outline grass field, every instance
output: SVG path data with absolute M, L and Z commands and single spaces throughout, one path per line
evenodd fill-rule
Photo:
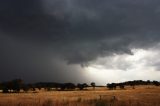
M 41 91 L 25 93 L 18 93 L 6 94 L 0 93 L 0 106 L 160 106 L 160 87 L 152 86 L 138 86 L 134 89 L 128 87 L 124 90 L 119 90 L 121 89 L 115 90 L 107 90 L 107 89 L 103 87 L 92 90 L 92 88 L 88 88 L 88 90 L 82 91 L 48 91 L 48 92 L 41 90 Z

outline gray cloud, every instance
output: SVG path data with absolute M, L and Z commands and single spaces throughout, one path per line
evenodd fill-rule
M 58 66 L 55 64 L 59 64 L 65 62 L 69 64 L 76 64 L 87 65 L 89 62 L 101 57 L 109 56 L 115 54 L 132 54 L 131 49 L 136 48 L 144 48 L 146 49 L 152 47 L 157 44 L 160 40 L 159 34 L 160 20 L 160 9 L 159 7 L 160 1 L 156 0 L 120 0 L 122 1 L 116 0 L 112 1 L 108 0 L 100 0 L 102 1 L 94 0 L 81 1 L 77 0 L 32 0 L 7 0 L 3 1 L 0 1 L 0 29 L 1 33 L 0 38 L 0 46 L 1 50 L 0 57 L 1 58 L 0 62 L 2 66 L 1 70 L 25 70 L 24 72 L 30 70 L 36 74 L 38 71 L 32 71 L 34 70 L 50 70 L 45 72 L 48 73 L 51 70 L 66 70 L 62 68 L 59 69 L 52 67 L 52 62 L 52 58 L 61 61 L 57 63 L 54 61 L 53 66 Z M 68 68 L 67 70 L 72 70 L 72 68 Z M 40 71 L 42 76 L 44 72 Z M 65 65 L 63 63 L 62 67 Z

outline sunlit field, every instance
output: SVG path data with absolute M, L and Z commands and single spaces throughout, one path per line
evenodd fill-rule
M 79 91 L 81 90 L 69 91 L 53 91 L 37 90 L 33 92 L 23 93 L 11 93 L 6 94 L 0 93 L 0 106 L 160 106 L 160 87 L 143 85 L 145 86 L 136 86 L 134 90 L 130 87 L 125 87 L 124 91 L 119 89 L 115 90 L 109 90 L 105 87 L 99 87 L 95 88 L 95 90 L 91 88 L 87 88 L 86 90 Z

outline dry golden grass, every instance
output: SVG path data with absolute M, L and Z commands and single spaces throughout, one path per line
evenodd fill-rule
M 46 92 L 44 91 L 40 91 L 37 93 L 21 93 L 15 94 L 17 93 L 9 94 L 4 94 L 0 93 L 0 106 L 160 106 L 160 87 L 150 86 L 139 86 L 135 88 L 137 89 L 133 89 L 129 87 L 126 88 L 126 90 L 108 90 L 105 88 L 96 88 L 96 90 L 88 89 L 90 90 L 82 91 L 50 91 Z

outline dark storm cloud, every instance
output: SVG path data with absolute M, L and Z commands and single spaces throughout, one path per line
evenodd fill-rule
M 42 75 L 53 70 L 56 72 L 55 70 L 64 70 L 66 69 L 61 68 L 64 64 L 62 66 L 58 65 L 58 67 L 54 61 L 52 65 L 52 60 L 62 60 L 57 63 L 58 64 L 65 61 L 70 64 L 79 64 L 84 65 L 88 62 L 94 60 L 98 57 L 110 55 L 115 54 L 124 54 L 122 53 L 132 54 L 131 49 L 134 48 L 146 48 L 150 47 L 159 42 L 160 38 L 159 36 L 160 20 L 160 0 L 120 0 L 122 1 L 116 0 L 89 0 L 85 1 L 75 0 L 4 0 L 0 2 L 0 45 L 1 51 L 0 56 L 1 70 L 11 70 L 16 73 L 20 72 L 17 70 L 26 70 L 20 73 L 22 73 L 31 70 L 35 76 L 38 71 L 35 70 L 50 70 L 45 72 L 39 71 Z M 6 71 L 6 75 L 7 73 L 12 71 Z M 72 70 L 70 68 L 66 70 Z

